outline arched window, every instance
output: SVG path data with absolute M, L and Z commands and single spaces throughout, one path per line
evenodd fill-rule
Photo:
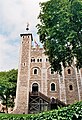
M 71 74 L 71 70 L 69 68 L 68 70 L 68 74 Z
M 46 62 L 48 62 L 48 58 L 46 58 Z
M 73 86 L 71 85 L 69 85 L 69 90 L 73 90 Z
M 42 62 L 42 59 L 40 59 L 40 62 Z
M 53 82 L 51 85 L 51 91 L 55 91 L 55 84 Z
M 40 58 L 36 60 L 38 61 L 36 62 L 42 62 L 42 59 Z
M 33 58 L 32 57 L 31 62 L 35 62 L 35 59 Z
M 37 62 L 39 62 L 39 59 L 37 59 Z
M 54 74 L 54 70 L 52 68 L 51 70 L 51 74 Z
M 38 74 L 38 71 L 35 67 L 34 72 L 34 74 Z

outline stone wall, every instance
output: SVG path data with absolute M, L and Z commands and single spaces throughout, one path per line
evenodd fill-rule
M 14 113 L 28 113 L 29 96 L 29 92 L 32 92 L 32 87 L 33 83 L 37 83 L 38 85 L 38 90 L 49 97 L 52 98 L 52 97 L 57 98 L 67 104 L 71 104 L 77 101 L 78 101 L 82 100 L 82 68 L 78 73 L 77 71 L 75 67 L 76 66 L 71 67 L 63 68 L 63 72 L 62 76 L 61 76 L 55 72 L 52 75 L 51 73 L 50 62 L 49 64 L 48 57 L 44 54 L 44 50 L 43 48 L 39 48 L 39 46 L 38 46 L 35 48 L 31 47 L 32 45 L 31 46 L 32 39 L 32 35 L 30 34 L 21 34 L 22 39 L 21 42 L 20 60 L 19 65 L 18 75 L 17 88 L 16 101 L 15 108 L 13 112 Z M 55 89 L 53 92 L 51 89 L 51 84 L 54 83 L 55 85 Z M 36 68 L 36 72 L 34 74 L 34 72 Z

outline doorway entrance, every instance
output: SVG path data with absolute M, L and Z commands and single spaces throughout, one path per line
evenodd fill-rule
M 33 83 L 32 88 L 32 93 L 37 93 L 38 91 L 38 84 L 37 83 Z

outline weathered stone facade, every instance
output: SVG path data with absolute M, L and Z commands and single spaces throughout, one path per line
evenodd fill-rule
M 19 67 L 18 72 L 17 90 L 16 99 L 15 109 L 14 109 L 13 113 L 23 113 L 27 114 L 28 112 L 29 94 L 31 91 L 35 90 L 39 91 L 45 95 L 51 98 L 57 98 L 67 104 L 71 104 L 77 101 L 78 101 L 82 100 L 82 70 L 81 68 L 78 72 L 74 65 L 65 69 L 63 69 L 62 74 L 62 76 L 61 76 L 55 72 L 51 71 L 50 64 L 48 60 L 48 57 L 44 54 L 44 50 L 43 48 L 39 48 L 39 46 L 38 46 L 35 48 L 32 47 L 32 34 L 22 34 L 20 35 L 22 39 L 21 42 L 20 59 Z M 36 87 L 32 86 L 34 85 L 34 82 Z

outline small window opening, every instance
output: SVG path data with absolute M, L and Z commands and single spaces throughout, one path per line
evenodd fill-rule
M 35 59 L 33 59 L 33 62 L 35 62 Z
M 37 69 L 34 69 L 34 74 L 37 74 Z
M 55 91 L 55 84 L 53 82 L 51 85 L 51 91 Z
M 54 70 L 52 68 L 51 70 L 51 74 L 54 74 Z
M 72 90 L 73 90 L 73 86 L 71 85 L 69 85 L 69 89 Z
M 48 62 L 48 58 L 46 58 L 46 62 Z
M 42 59 L 40 59 L 40 62 L 42 62 Z
M 35 62 L 35 59 L 31 59 L 31 62 Z
M 37 62 L 39 62 L 39 59 L 37 59 Z
M 26 63 L 21 64 L 24 66 L 22 67 L 26 66 Z
M 68 74 L 71 74 L 71 70 L 69 68 L 68 70 Z
M 24 67 L 26 65 L 24 62 Z

